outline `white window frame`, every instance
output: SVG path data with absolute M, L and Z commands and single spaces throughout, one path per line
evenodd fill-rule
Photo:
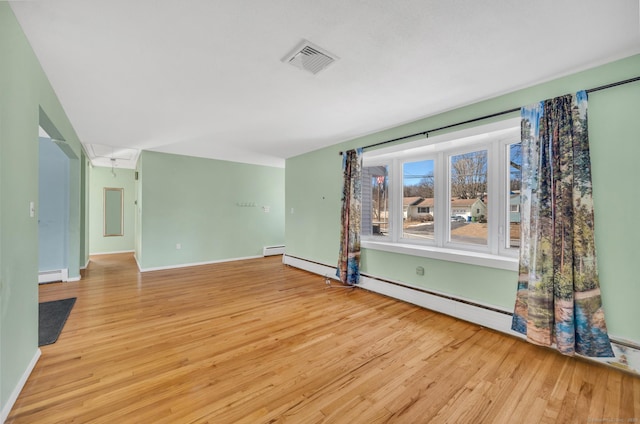
M 507 204 L 504 213 L 506 214 L 500 217 L 500 222 L 504 227 L 499 230 L 500 231 L 499 250 L 501 254 L 512 255 L 514 251 L 516 255 L 519 253 L 519 249 L 510 247 L 510 216 L 511 212 L 510 195 L 506 199 Z M 510 193 L 511 189 L 510 172 L 510 156 L 509 147 L 514 141 L 504 140 L 500 144 L 501 162 L 504 167 L 503 173 L 504 177 L 503 181 L 501 182 L 503 189 L 506 193 Z M 519 204 L 517 213 L 521 213 Z
M 509 170 L 507 160 L 508 146 L 519 139 L 520 117 L 431 137 L 364 153 L 363 166 L 387 165 L 389 178 L 389 236 L 362 236 L 362 248 L 378 250 L 510 270 L 518 270 L 518 249 L 508 247 L 505 237 L 508 238 L 509 200 Z M 487 149 L 488 234 L 487 245 L 477 245 L 450 241 L 450 202 L 445 201 L 450 198 L 450 156 Z M 403 165 L 407 162 L 417 162 L 423 160 L 434 160 L 434 206 L 432 210 L 434 217 L 434 240 L 423 240 L 403 238 Z
M 393 162 L 393 163 L 399 174 L 397 180 L 397 185 L 390 190 L 392 192 L 399 192 L 400 196 L 400 202 L 402 203 L 404 188 L 404 180 L 403 176 L 404 164 L 429 160 L 434 161 L 434 199 L 437 199 L 438 171 L 437 172 L 438 162 L 438 155 L 429 154 L 431 155 L 411 156 L 407 156 L 403 155 Z M 393 234 L 397 237 L 391 237 L 397 242 L 404 242 L 412 244 L 416 243 L 420 244 L 435 245 L 435 240 L 426 239 L 422 241 L 406 238 L 404 236 L 403 222 L 400 220 L 397 234 Z M 435 218 L 437 211 L 437 201 L 434 200 L 433 214 Z M 436 235 L 434 226 L 434 239 Z
M 392 241 L 391 235 L 395 226 L 392 217 L 396 214 L 396 210 L 392 212 L 391 208 L 394 203 L 394 199 L 388 198 L 389 209 L 387 212 L 389 217 L 388 222 L 389 230 L 387 235 L 371 235 L 363 236 L 361 237 L 367 240 L 378 241 L 382 241 L 387 242 Z M 373 160 L 371 161 L 367 161 L 367 164 L 363 163 L 363 167 L 387 166 L 387 186 L 391 195 L 395 192 L 390 188 L 394 179 L 391 173 L 392 169 L 392 164 L 388 161 L 383 160 L 379 161 Z M 399 213 L 402 217 L 402 208 Z
M 446 199 L 452 199 L 451 188 L 451 175 L 452 171 L 451 162 L 451 157 L 481 151 L 487 151 L 487 191 L 489 195 L 489 203 L 491 203 L 492 198 L 491 194 L 494 189 L 492 182 L 492 158 L 493 144 L 488 145 L 484 142 L 482 143 L 476 143 L 467 145 L 462 148 L 454 149 L 444 152 L 446 164 L 446 174 L 444 183 L 447 187 L 443 187 L 447 194 Z M 487 244 L 485 245 L 462 243 L 451 241 L 451 221 L 449 217 L 454 214 L 450 207 L 450 202 L 446 204 L 446 220 L 443 247 L 458 250 L 465 250 L 489 253 L 495 253 L 491 233 L 491 213 L 489 213 L 488 224 L 488 229 Z M 491 207 L 494 205 L 488 204 L 487 210 L 496 210 Z

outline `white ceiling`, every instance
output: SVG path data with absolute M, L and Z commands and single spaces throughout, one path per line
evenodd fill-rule
M 545 0 L 524 2 L 509 0 L 272 0 L 268 1 L 250 0 L 34 0 L 11 2 L 11 6 L 88 154 L 93 155 L 91 145 L 103 146 L 97 150 L 141 149 L 282 167 L 286 158 L 361 136 L 640 52 L 639 0 Z M 280 61 L 304 38 L 341 58 L 315 76 Z

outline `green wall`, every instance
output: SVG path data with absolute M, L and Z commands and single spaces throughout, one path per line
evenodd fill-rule
M 640 332 L 635 304 L 640 297 L 640 285 L 631 266 L 637 258 L 637 244 L 640 239 L 638 181 L 637 161 L 640 156 L 640 118 L 640 82 L 592 93 L 589 97 L 589 128 L 591 143 L 598 259 L 605 311 L 609 331 L 614 336 L 640 342 Z M 367 145 L 517 107 L 560 95 L 634 77 L 640 75 L 640 55 L 632 57 L 454 110 L 289 159 L 286 163 L 286 242 L 288 255 L 335 266 L 337 259 L 341 186 L 341 158 L 337 152 L 350 148 Z M 517 276 L 514 272 L 366 249 L 362 249 L 362 273 L 407 283 L 511 310 L 515 297 Z M 425 276 L 416 276 L 415 269 L 418 265 L 425 268 Z M 515 113 L 492 121 L 519 115 Z
M 339 150 L 361 146 L 519 106 L 562 94 L 639 75 L 640 55 L 475 104 L 287 160 L 286 170 L 272 168 L 143 151 L 138 166 L 142 178 L 134 184 L 139 208 L 134 245 L 141 268 L 146 269 L 261 255 L 262 246 L 285 244 L 290 255 L 332 265 L 336 262 L 341 187 Z M 69 277 L 79 278 L 79 267 L 87 261 L 90 242 L 84 225 L 89 204 L 87 163 L 74 131 L 7 2 L 0 2 L 0 408 L 3 412 L 37 354 L 38 291 L 37 287 L 38 253 L 37 218 L 38 180 L 38 124 L 55 138 L 66 140 L 63 149 L 70 159 Z M 596 215 L 596 233 L 603 298 L 610 332 L 614 335 L 640 342 L 635 303 L 640 297 L 640 286 L 632 270 L 640 232 L 636 224 L 639 207 L 636 162 L 640 156 L 639 83 L 591 94 L 589 106 Z M 363 269 L 365 273 L 403 281 L 510 309 L 515 295 L 516 273 L 396 254 L 367 250 L 363 251 Z M 36 217 L 29 217 L 29 201 L 36 201 Z M 425 266 L 424 278 L 412 273 L 417 265 Z M 268 214 L 260 207 L 271 206 Z
M 81 251 L 81 240 L 85 235 L 80 223 L 81 204 L 85 199 L 81 189 L 80 177 L 83 165 L 80 143 L 57 98 L 7 2 L 0 2 L 0 242 L 0 409 L 4 414 L 25 373 L 38 354 L 38 286 L 37 282 L 38 266 L 38 125 L 42 126 L 51 136 L 67 141 L 61 148 L 70 159 L 69 237 L 68 265 L 70 278 L 79 278 L 79 263 L 86 253 Z M 29 216 L 29 204 L 35 201 L 36 213 L 34 217 Z
M 136 189 L 134 175 L 136 171 L 129 169 L 115 169 L 116 177 L 112 175 L 111 168 L 99 167 L 92 167 L 90 171 L 90 200 L 89 205 L 90 215 L 89 236 L 90 234 L 89 249 L 91 254 L 133 251 L 135 236 L 134 230 Z M 124 221 L 123 236 L 115 236 L 105 237 L 103 230 L 103 212 L 104 198 L 103 193 L 105 187 L 112 188 L 124 188 Z
M 145 151 L 141 154 L 139 166 L 141 191 L 138 200 L 140 208 L 141 238 L 136 254 L 141 270 L 217 261 L 256 256 L 261 256 L 263 246 L 284 244 L 284 169 L 271 167 Z M 263 211 L 263 206 L 269 206 L 269 212 Z

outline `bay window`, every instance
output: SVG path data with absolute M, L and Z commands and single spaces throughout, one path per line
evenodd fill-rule
M 520 131 L 518 118 L 410 142 L 382 149 L 365 152 L 363 165 L 362 246 L 368 248 L 515 270 L 519 245 L 520 215 Z

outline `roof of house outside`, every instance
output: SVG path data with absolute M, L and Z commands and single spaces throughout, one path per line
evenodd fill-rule
M 408 206 L 429 207 L 433 207 L 435 203 L 433 198 L 411 197 L 404 197 L 403 200 L 403 204 L 406 208 Z M 469 199 L 465 199 L 455 198 L 451 200 L 451 206 L 458 207 L 470 207 L 478 201 L 482 202 L 484 203 L 482 199 L 475 198 Z
M 434 205 L 434 198 L 425 198 L 416 206 L 423 207 L 433 207 Z
M 478 201 L 483 201 L 480 199 L 475 198 L 469 199 L 462 199 L 456 198 L 458 199 L 452 199 L 451 201 L 451 205 L 457 207 L 470 207 L 475 203 Z
M 414 206 L 421 202 L 424 199 L 421 197 L 404 197 L 403 200 L 403 206 L 407 207 L 408 206 Z

